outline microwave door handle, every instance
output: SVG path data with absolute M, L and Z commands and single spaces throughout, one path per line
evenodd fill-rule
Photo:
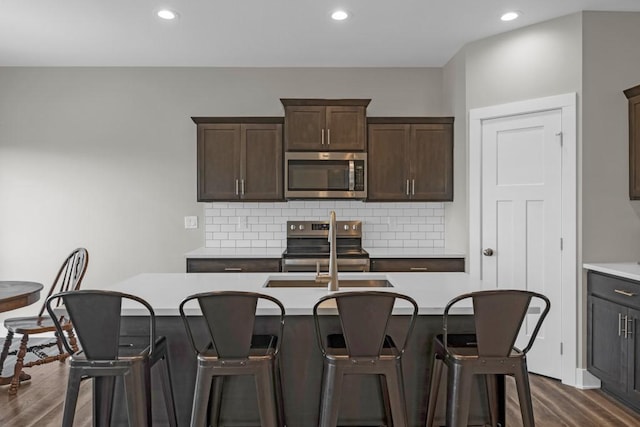
M 348 187 L 349 191 L 354 191 L 355 189 L 355 168 L 354 161 L 350 159 L 349 164 L 349 180 Z

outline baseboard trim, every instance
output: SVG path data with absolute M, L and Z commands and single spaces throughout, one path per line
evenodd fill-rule
M 601 387 L 601 381 L 587 370 L 578 368 L 576 371 L 576 382 L 575 387 L 579 389 L 597 389 Z

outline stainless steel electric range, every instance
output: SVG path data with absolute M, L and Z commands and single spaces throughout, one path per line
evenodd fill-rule
M 287 272 L 315 272 L 318 265 L 321 271 L 326 271 L 329 263 L 330 246 L 328 241 L 329 227 L 329 221 L 287 221 L 287 247 L 282 256 L 282 271 Z M 345 272 L 368 272 L 370 264 L 369 255 L 362 247 L 362 221 L 337 221 L 336 240 L 338 271 Z

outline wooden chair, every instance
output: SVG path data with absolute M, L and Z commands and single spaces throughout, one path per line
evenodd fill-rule
M 22 337 L 9 390 L 10 395 L 16 395 L 21 380 L 26 380 L 31 378 L 22 372 L 22 369 L 55 361 L 64 361 L 70 354 L 64 350 L 62 341 L 50 316 L 45 311 L 47 304 L 43 304 L 37 316 L 14 318 L 5 319 L 4 326 L 8 331 L 0 358 L 0 373 L 13 339 L 14 334 L 21 334 Z M 87 268 L 89 257 L 87 250 L 83 248 L 77 248 L 66 259 L 62 265 L 46 297 L 56 293 L 79 290 Z M 24 361 L 25 355 L 37 347 L 28 347 L 28 340 L 31 335 L 54 332 L 56 336 L 56 341 L 36 348 L 39 349 L 58 345 L 58 354 L 26 363 Z M 67 333 L 70 343 L 74 351 L 78 350 L 72 324 L 68 319 L 60 318 L 60 323 L 63 331 Z

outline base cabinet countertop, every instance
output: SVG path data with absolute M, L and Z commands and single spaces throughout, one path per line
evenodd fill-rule
M 155 310 L 158 333 L 167 337 L 179 426 L 188 426 L 193 398 L 197 362 L 188 342 L 178 310 L 179 303 L 188 295 L 206 291 L 230 289 L 261 292 L 278 298 L 287 310 L 280 354 L 286 423 L 290 427 L 305 427 L 317 425 L 320 406 L 320 394 L 323 364 L 322 357 L 316 342 L 312 308 L 319 298 L 328 294 L 326 287 L 314 288 L 264 288 L 265 282 L 271 278 L 295 280 L 313 277 L 310 273 L 170 273 L 164 274 L 141 274 L 112 285 L 109 289 L 135 294 L 147 300 Z M 447 302 L 459 294 L 485 288 L 484 284 L 464 273 L 340 273 L 339 279 L 360 278 L 387 278 L 395 288 L 377 288 L 410 295 L 418 302 L 420 314 L 403 358 L 403 372 L 409 427 L 425 426 L 427 395 L 433 338 L 442 331 L 442 313 Z M 340 425 L 384 425 L 379 382 L 374 376 L 345 379 L 344 400 L 340 415 Z M 259 426 L 254 383 L 248 378 L 238 377 L 224 381 L 221 424 Z M 489 421 L 484 402 L 484 384 L 478 381 L 474 386 L 478 391 L 471 400 L 471 424 L 482 425 Z M 473 321 L 470 304 L 458 308 L 450 320 L 450 331 L 467 333 L 473 331 Z M 140 310 L 126 304 L 122 306 L 125 316 L 122 327 L 125 332 L 142 330 L 149 323 Z M 274 325 L 273 309 L 258 305 L 258 317 L 255 326 L 257 333 L 272 333 Z M 402 338 L 400 333 L 411 309 L 407 304 L 395 310 L 389 331 L 394 340 Z M 161 402 L 152 406 L 154 421 L 162 425 L 166 416 Z M 444 423 L 444 405 L 438 407 L 436 422 Z M 199 310 L 194 308 L 185 312 L 198 322 Z M 115 420 L 113 425 L 127 426 L 126 415 Z M 116 409 L 123 408 L 123 397 L 116 397 Z M 197 333 L 204 334 L 206 326 L 201 322 Z M 447 402 L 443 394 L 439 402 Z M 114 413 L 127 414 L 123 409 Z M 440 392 L 445 393 L 445 381 Z M 159 399 L 160 393 L 153 392 Z M 330 307 L 326 312 L 333 313 Z

